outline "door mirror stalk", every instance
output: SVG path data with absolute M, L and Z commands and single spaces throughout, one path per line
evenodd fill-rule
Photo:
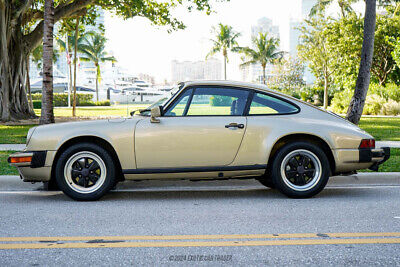
M 162 106 L 156 106 L 158 107 L 154 107 L 151 109 L 151 113 L 150 122 L 153 123 L 160 123 L 160 120 L 157 118 L 162 116 Z

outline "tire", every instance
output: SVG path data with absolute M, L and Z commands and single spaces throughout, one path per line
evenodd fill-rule
M 83 143 L 79 144 L 76 144 L 63 151 L 56 164 L 56 181 L 58 186 L 66 195 L 75 200 L 86 201 L 91 201 L 99 199 L 107 193 L 116 183 L 116 168 L 113 159 L 110 155 L 107 150 L 97 145 L 90 143 Z
M 52 179 L 46 182 L 43 182 L 43 190 L 46 191 L 56 191 L 60 190 L 55 179 Z
M 276 154 L 273 160 L 271 171 L 273 183 L 280 192 L 291 198 L 309 198 L 319 193 L 327 184 L 331 172 L 328 159 L 324 151 L 314 144 L 305 142 L 294 142 L 283 146 Z
M 257 179 L 260 183 L 266 187 L 273 189 L 276 188 L 272 181 L 273 180 L 269 177 L 262 177 L 258 179 Z

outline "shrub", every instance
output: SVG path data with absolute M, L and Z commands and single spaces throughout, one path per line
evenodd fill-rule
M 41 109 L 41 105 L 42 107 L 41 102 L 42 104 L 41 100 L 32 100 L 33 108 L 36 109 Z
M 396 115 L 394 116 L 400 115 L 400 102 L 397 102 L 393 100 L 389 99 L 388 102 L 384 103 L 382 106 L 382 111 L 381 109 L 382 114 L 387 115 Z
M 377 84 L 371 84 L 369 88 L 368 94 L 375 94 L 380 96 L 386 100 L 392 99 L 393 100 L 397 102 L 400 102 L 400 87 L 394 84 L 386 84 L 386 86 L 384 86 Z
M 232 97 L 226 96 L 214 96 L 210 98 L 210 102 L 211 106 L 231 106 L 232 102 Z
M 53 96 L 54 106 L 59 107 L 68 106 L 68 94 L 66 93 L 54 93 Z M 93 96 L 90 94 L 86 94 L 78 93 L 76 96 L 77 105 L 80 105 L 81 102 L 84 103 L 91 101 L 92 101 Z M 42 98 L 42 94 L 40 93 L 34 93 L 36 94 L 32 94 L 32 99 L 35 100 L 41 100 Z M 71 93 L 71 105 L 73 96 Z
M 94 103 L 96 106 L 111 106 L 111 104 L 110 100 L 105 100 L 103 101 L 98 101 Z
M 84 101 L 76 104 L 78 105 L 76 106 L 95 106 L 95 102 L 91 101 Z
M 347 89 L 336 93 L 335 93 L 330 106 L 329 109 L 330 110 L 334 111 L 333 112 L 342 114 L 346 113 L 352 96 L 353 94 L 353 92 Z
M 377 115 L 381 114 L 390 115 L 396 114 L 397 110 L 397 103 L 400 103 L 400 89 L 397 85 L 393 84 L 387 84 L 386 86 L 382 86 L 378 84 L 371 84 L 369 88 L 367 97 L 363 112 L 363 114 L 368 115 Z M 335 94 L 329 109 L 337 113 L 346 113 L 348 106 L 353 95 L 353 89 L 346 89 Z
M 385 99 L 378 95 L 374 94 L 367 96 L 363 112 L 364 115 L 379 115 L 382 108 L 382 106 L 385 101 Z

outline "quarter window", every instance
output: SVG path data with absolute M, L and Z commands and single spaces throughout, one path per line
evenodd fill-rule
M 186 116 L 207 116 L 211 115 L 232 116 L 242 116 L 247 100 L 249 92 L 245 90 L 230 88 L 217 88 L 199 87 L 201 88 L 196 88 Z
M 185 109 L 192 93 L 192 89 L 188 89 L 190 90 L 187 90 L 180 96 L 178 100 L 173 103 L 173 104 L 164 115 L 165 116 L 183 116 Z
M 249 115 L 258 115 L 281 114 L 288 114 L 297 112 L 298 108 L 291 104 L 287 102 L 277 98 L 264 94 L 259 93 L 255 93 L 252 101 L 250 106 Z

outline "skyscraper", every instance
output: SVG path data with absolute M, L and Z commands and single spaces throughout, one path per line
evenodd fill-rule
M 257 37 L 259 33 L 268 33 L 268 38 L 274 37 L 280 39 L 280 30 L 279 26 L 273 24 L 272 19 L 265 17 L 261 17 L 263 18 L 258 19 L 256 25 L 251 26 L 251 34 L 252 38 Z M 262 82 L 263 70 L 261 65 L 257 63 L 258 64 L 251 64 L 247 66 L 240 67 L 241 71 L 242 80 L 249 82 Z M 267 77 L 272 69 L 272 67 L 269 63 L 266 67 L 266 75 Z
M 174 59 L 171 63 L 171 79 L 173 83 L 191 80 L 217 80 L 221 79 L 221 65 L 222 67 L 221 61 L 215 58 L 210 58 L 205 61 L 183 61 L 181 62 Z

